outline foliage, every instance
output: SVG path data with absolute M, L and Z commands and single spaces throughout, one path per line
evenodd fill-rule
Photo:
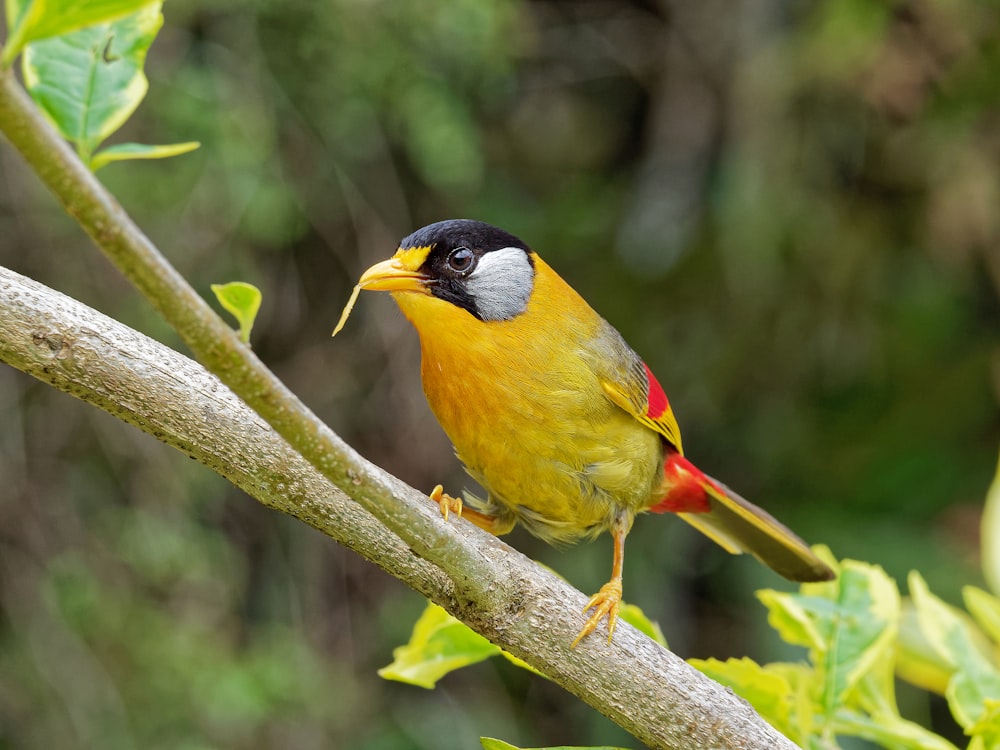
M 7 24 L 9 35 L 5 43 L 2 59 L 4 67 L 9 66 L 30 42 L 62 35 L 70 35 L 80 29 L 116 20 L 146 6 L 157 6 L 157 13 L 161 3 L 145 0 L 6 0 L 5 5 Z
M 957 750 L 954 744 L 900 715 L 895 696 L 894 676 L 908 673 L 906 662 L 936 657 L 944 661 L 947 678 L 945 694 L 955 719 L 971 739 L 967 750 L 994 748 L 1000 735 L 1000 639 L 996 638 L 1000 624 L 1000 599 L 972 586 L 965 589 L 966 601 L 975 622 L 932 595 L 920 574 L 911 572 L 909 586 L 923 643 L 901 651 L 898 640 L 902 609 L 897 584 L 879 567 L 847 559 L 837 564 L 826 551 L 824 556 L 839 572 L 835 581 L 801 585 L 798 594 L 763 589 L 757 595 L 767 608 L 769 622 L 786 643 L 807 648 L 808 663 L 779 662 L 761 665 L 748 658 L 690 660 L 692 665 L 743 696 L 779 731 L 807 750 L 832 750 L 843 737 L 859 737 L 886 748 L 921 750 Z M 395 650 L 395 662 L 379 672 L 384 677 L 430 688 L 448 673 L 503 652 L 431 603 L 415 626 L 409 643 Z M 659 631 L 636 607 L 628 607 L 629 620 L 640 629 Z M 504 747 L 495 740 L 483 739 L 484 747 Z
M 838 581 L 820 584 L 805 584 L 797 595 L 762 590 L 758 595 L 769 611 L 769 621 L 785 641 L 808 648 L 809 664 L 776 663 L 759 666 L 748 660 L 695 660 L 695 666 L 743 695 L 775 726 L 804 748 L 835 748 L 841 736 L 866 738 L 881 747 L 947 750 L 955 745 L 899 715 L 893 683 L 901 609 L 895 583 L 878 567 L 852 561 L 842 561 Z M 918 606 L 920 627 L 929 638 L 940 634 L 939 624 Z M 968 732 L 973 722 L 965 721 L 961 711 L 969 707 L 952 702 L 953 713 Z M 930 598 L 926 588 L 916 589 L 917 574 L 911 575 L 911 592 Z M 964 672 L 956 672 L 952 681 L 963 680 Z M 956 637 L 966 647 L 972 641 Z M 974 738 L 970 748 L 981 747 Z M 974 713 L 982 714 L 982 704 Z
M 504 652 L 454 618 L 439 606 L 430 603 L 414 626 L 409 643 L 395 649 L 393 663 L 379 670 L 379 675 L 385 678 L 431 689 L 441 677 L 458 668 L 467 666 Z
M 7 54 L 17 54 L 23 45 L 23 74 L 29 93 L 65 137 L 76 144 L 78 155 L 94 171 L 111 162 L 133 159 L 157 159 L 186 153 L 198 147 L 194 142 L 155 146 L 130 143 L 118 144 L 97 153 L 98 146 L 126 122 L 146 95 L 148 84 L 143 68 L 147 52 L 163 22 L 160 2 L 130 2 L 77 3 L 66 7 L 47 8 L 44 0 L 37 0 L 23 8 L 12 2 L 8 7 L 9 17 L 15 18 L 15 36 L 7 45 Z
M 998 462 L 997 470 L 987 496 L 982 519 L 981 536 L 982 564 L 984 577 L 993 591 L 1000 591 L 1000 462 Z M 996 640 L 1000 641 L 996 622 L 990 630 L 991 634 Z
M 945 694 L 954 717 L 972 739 L 969 750 L 979 750 L 996 746 L 1000 733 L 1000 664 L 997 659 L 1000 649 L 1000 639 L 989 645 L 985 634 L 975 628 L 974 624 L 932 594 L 919 574 L 912 572 L 909 582 L 911 597 L 915 606 L 922 633 L 935 654 L 943 660 L 951 674 Z M 965 593 L 970 610 L 989 623 L 1000 609 L 1000 600 L 979 589 L 967 586 Z
M 262 300 L 262 294 L 258 288 L 246 282 L 230 282 L 226 284 L 212 284 L 211 288 L 220 304 L 225 309 L 235 317 L 239 325 L 240 337 L 244 343 L 249 343 L 251 331 Z
M 414 625 L 408 643 L 393 649 L 394 661 L 377 672 L 384 678 L 430 689 L 435 687 L 438 681 L 451 672 L 500 654 L 514 664 L 542 676 L 528 664 L 492 644 L 435 604 L 429 602 Z M 666 643 L 658 625 L 647 618 L 637 606 L 622 603 L 619 615 L 622 620 L 632 625 L 665 647 Z
M 543 750 L 538 748 L 519 748 L 515 746 L 497 739 L 485 737 L 481 739 L 483 750 Z M 607 746 L 591 748 L 574 748 L 566 746 L 550 748 L 544 750 L 623 750 L 620 748 L 615 748 Z

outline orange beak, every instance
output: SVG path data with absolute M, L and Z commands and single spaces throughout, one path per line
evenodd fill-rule
M 399 252 L 391 258 L 376 264 L 366 270 L 358 282 L 358 286 L 365 290 L 399 292 L 427 292 L 426 284 L 428 277 L 416 270 L 426 255 L 426 249 L 421 248 L 421 253 L 416 258 L 413 250 Z
M 358 283 L 362 289 L 376 291 L 425 291 L 424 283 L 427 279 L 423 274 L 405 269 L 400 261 L 394 257 L 374 265 L 364 272 Z
M 401 249 L 391 258 L 374 265 L 364 272 L 345 307 L 333 333 L 334 337 L 343 327 L 359 295 L 362 290 L 398 292 L 414 292 L 429 294 L 427 284 L 429 277 L 418 271 L 432 248 L 426 247 Z

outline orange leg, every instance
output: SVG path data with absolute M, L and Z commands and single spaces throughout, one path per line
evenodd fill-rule
M 446 521 L 451 511 L 458 516 L 464 518 L 487 532 L 498 536 L 509 532 L 511 524 L 503 522 L 498 518 L 469 508 L 465 508 L 462 499 L 453 497 L 443 491 L 443 486 L 439 484 L 434 487 L 429 496 L 431 500 L 439 505 L 443 516 Z
M 624 546 L 627 530 L 613 529 L 612 534 L 614 546 L 614 553 L 612 575 L 611 580 L 603 586 L 590 600 L 584 609 L 584 613 L 594 607 L 594 612 L 589 618 L 570 647 L 574 648 L 582 639 L 593 632 L 602 619 L 607 615 L 608 621 L 608 642 L 610 643 L 615 628 L 621 602 L 623 586 L 622 581 L 624 553 Z

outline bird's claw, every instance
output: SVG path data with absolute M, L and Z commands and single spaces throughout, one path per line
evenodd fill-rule
M 454 512 L 457 517 L 461 517 L 463 508 L 463 503 L 462 499 L 453 497 L 444 492 L 442 484 L 437 484 L 428 496 L 432 501 L 438 504 L 442 515 L 446 521 L 448 520 L 450 512 Z
M 574 649 L 582 639 L 593 632 L 602 619 L 607 615 L 608 621 L 608 640 L 610 644 L 616 624 L 622 596 L 622 583 L 620 579 L 613 579 L 607 583 L 592 597 L 583 611 L 585 613 L 594 607 L 594 612 L 589 618 L 570 647 Z

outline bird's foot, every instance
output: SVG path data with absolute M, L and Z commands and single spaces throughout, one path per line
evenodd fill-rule
M 462 499 L 453 497 L 444 492 L 442 485 L 439 484 L 434 487 L 429 496 L 432 501 L 438 504 L 442 515 L 446 521 L 450 512 L 455 513 L 457 517 L 462 517 L 463 503 Z
M 622 582 L 620 578 L 616 578 L 607 583 L 592 597 L 583 611 L 584 613 L 593 608 L 595 609 L 570 647 L 574 649 L 582 639 L 593 632 L 602 619 L 607 615 L 608 621 L 608 642 L 610 643 L 616 624 L 622 596 Z

